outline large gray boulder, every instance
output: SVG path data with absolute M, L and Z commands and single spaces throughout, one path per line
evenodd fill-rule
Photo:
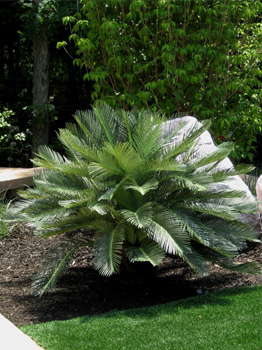
M 162 128 L 163 140 L 167 137 L 184 123 L 186 124 L 168 141 L 167 147 L 178 146 L 186 136 L 190 134 L 194 130 L 200 128 L 202 125 L 196 118 L 189 116 L 178 118 L 167 121 L 162 124 Z M 232 176 L 227 180 L 219 183 L 215 183 L 210 186 L 213 191 L 230 190 L 234 190 L 243 191 L 245 194 L 245 201 L 257 204 L 258 209 L 257 199 L 253 196 L 248 187 L 240 177 L 241 176 Z M 196 159 L 209 154 L 217 149 L 209 132 L 205 131 L 197 138 L 193 156 L 190 157 Z M 255 214 L 242 214 L 242 221 L 251 224 L 259 233 L 261 232 L 259 208 Z M 229 158 L 226 158 L 218 164 L 214 169 L 227 170 L 232 169 L 233 165 Z M 183 160 L 187 155 L 187 151 L 177 158 L 178 162 L 183 162 Z

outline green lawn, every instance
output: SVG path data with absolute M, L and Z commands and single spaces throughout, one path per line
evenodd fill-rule
M 37 325 L 29 325 L 20 328 L 34 339 L 47 350 L 158 350 L 188 350 L 192 349 L 220 350 L 257 350 L 262 348 L 262 286 L 249 288 L 232 289 L 157 306 L 118 312 L 110 312 L 99 316 L 81 317 L 64 321 L 55 321 Z

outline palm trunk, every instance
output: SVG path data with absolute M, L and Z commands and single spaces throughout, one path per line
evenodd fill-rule
M 122 254 L 122 258 L 120 266 L 120 270 L 119 281 L 122 285 L 133 286 L 146 285 L 153 282 L 155 278 L 156 274 L 156 267 L 149 262 L 137 262 L 131 263 L 126 256 L 124 251 L 129 245 L 126 241 L 123 246 Z

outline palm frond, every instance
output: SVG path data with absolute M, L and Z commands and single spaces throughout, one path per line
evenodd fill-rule
M 76 111 L 74 117 L 79 126 L 82 130 L 85 136 L 85 140 L 88 144 L 92 145 L 97 148 L 101 147 L 101 146 L 105 140 L 102 138 L 103 134 L 102 133 L 102 129 L 100 124 L 96 118 L 94 113 L 92 113 L 94 112 L 90 110 L 88 111 Z
M 239 212 L 237 209 L 229 205 L 225 205 L 224 203 L 219 202 L 220 200 L 219 199 L 216 203 L 215 200 L 211 203 L 198 201 L 188 201 L 177 203 L 170 207 L 174 210 L 182 208 L 192 210 L 190 211 L 197 212 L 203 214 L 210 215 L 231 221 L 232 220 L 239 220 L 240 222 L 241 216 Z
M 179 223 L 175 219 L 171 211 L 167 210 L 160 206 L 155 209 L 154 215 L 149 226 L 145 228 L 145 231 L 149 237 L 160 245 L 160 247 L 168 253 L 182 257 L 185 254 L 191 251 L 190 245 L 190 241 L 189 237 L 185 232 Z
M 120 215 L 117 213 L 116 209 L 111 204 L 95 202 L 88 206 L 88 208 L 89 210 L 98 214 L 99 215 L 103 216 L 109 214 L 112 218 L 117 219 L 119 218 L 120 220 Z
M 151 224 L 151 222 L 153 215 L 153 207 L 151 202 L 147 202 L 138 208 L 135 212 L 128 210 L 125 209 L 119 210 L 119 212 L 127 222 L 139 228 L 144 228 Z
M 197 251 L 195 251 L 192 247 L 190 252 L 186 252 L 183 256 L 183 259 L 198 275 L 203 276 L 207 276 L 208 274 L 208 266 L 207 261 L 203 258 L 205 257 L 201 256 Z
M 209 226 L 206 221 L 202 220 L 196 215 L 190 211 L 176 211 L 174 214 L 181 223 L 181 226 L 188 232 L 192 239 L 216 251 L 225 256 L 229 257 L 233 257 L 238 254 L 239 244 L 240 242 L 235 241 L 235 242 L 231 240 L 231 236 L 226 234 L 223 223 L 225 223 L 224 219 L 216 222 L 222 225 L 220 229 L 214 224 Z M 232 223 L 231 228 L 232 229 L 234 225 Z
M 176 172 L 180 172 L 182 173 L 186 171 L 186 165 L 178 163 L 176 160 L 172 159 L 162 159 L 160 154 L 160 156 L 145 163 L 145 166 L 143 170 L 145 174 L 150 174 L 153 176 L 157 172 L 165 172 L 169 171 Z
M 218 164 L 223 160 L 230 154 L 234 147 L 234 144 L 229 142 L 224 142 L 226 143 L 223 143 L 213 150 L 213 152 L 210 152 L 210 149 L 206 150 L 203 155 L 189 161 L 187 165 L 188 165 L 188 171 L 191 171 L 197 169 L 197 171 L 200 171 L 199 167 L 203 167 L 213 163 Z
M 202 178 L 196 177 L 193 174 L 181 173 L 174 172 L 170 177 L 170 179 L 172 175 L 171 187 L 170 185 L 170 191 L 171 193 L 180 189 L 184 189 L 189 190 L 195 193 L 195 191 L 200 191 L 198 190 L 205 191 L 206 189 L 206 185 L 204 180 L 203 182 L 204 174 L 202 174 Z
M 99 161 L 90 163 L 89 168 L 90 175 L 94 178 L 96 178 L 100 180 L 100 182 L 102 178 L 103 180 L 104 181 L 113 176 L 116 175 L 121 177 L 126 175 L 126 172 L 121 166 L 114 155 L 110 154 L 106 149 L 102 149 L 100 153 L 99 154 Z
M 97 234 L 95 238 L 93 262 L 94 264 L 94 268 L 99 271 L 100 275 L 109 276 L 114 273 L 118 273 L 122 257 L 121 252 L 124 239 L 124 226 L 121 224 L 119 224 L 115 227 L 109 225 L 100 230 Z
M 39 152 L 38 157 L 32 160 L 34 164 L 40 167 L 42 167 L 50 169 L 54 169 L 56 170 L 58 165 L 60 164 L 64 164 L 66 160 L 63 156 L 53 150 L 52 150 L 47 146 L 40 146 L 39 148 Z
M 262 242 L 258 238 L 259 234 L 258 231 L 253 228 L 250 224 L 242 222 L 237 221 L 229 222 L 220 218 L 214 218 L 206 217 L 201 220 L 206 226 L 210 227 L 210 229 L 214 230 L 217 234 L 222 236 L 237 246 L 239 250 L 246 248 L 246 241 L 257 242 Z
M 70 213 L 68 208 L 66 212 L 65 209 L 61 207 L 61 213 L 63 209 L 68 215 L 63 214 L 63 213 L 59 216 L 56 214 L 49 213 L 51 214 L 49 216 L 44 214 L 41 219 L 37 219 L 31 222 L 35 229 L 35 233 L 39 236 L 44 237 L 48 237 L 60 234 L 64 234 L 64 233 L 83 228 L 94 229 L 96 222 L 101 216 L 96 213 L 92 212 L 88 209 L 78 212 L 72 211 L 72 209 Z
M 129 178 L 129 176 L 127 177 L 123 177 L 117 184 L 115 180 L 109 183 L 111 184 L 105 183 L 104 182 L 105 186 L 106 187 L 101 189 L 101 193 L 98 199 L 98 201 L 100 201 L 104 200 L 108 201 L 112 200 L 115 194 L 119 189 L 123 188 L 123 186 Z
M 122 185 L 120 186 L 116 186 L 116 190 L 113 192 L 113 196 L 111 198 L 116 201 L 117 205 L 117 207 L 129 210 L 134 212 L 137 210 L 138 206 L 137 199 L 132 191 L 128 190 L 126 190 Z
M 139 247 L 134 246 L 128 247 L 125 251 L 126 255 L 130 261 L 130 262 L 134 262 L 138 261 L 143 262 L 149 261 L 153 266 L 160 264 L 163 260 L 165 256 L 165 251 L 157 244 L 153 241 L 149 239 L 144 239 L 140 245 Z
M 38 166 L 47 169 L 59 171 L 62 173 L 83 176 L 88 176 L 88 165 L 83 162 L 82 163 L 78 162 L 78 163 L 70 161 L 65 157 L 60 155 L 59 153 L 52 150 L 46 146 L 39 146 L 39 153 L 36 158 L 31 161 Z
M 240 264 L 240 263 L 234 261 L 234 260 L 226 258 L 217 252 L 205 247 L 198 250 L 198 253 L 202 255 L 204 259 L 220 266 L 226 269 L 236 272 L 246 273 L 253 274 L 257 274 L 255 275 L 261 274 L 262 270 L 261 265 L 257 262 L 249 262 Z
M 161 125 L 163 121 L 163 118 L 161 114 L 157 115 L 157 114 L 153 115 L 152 113 L 144 112 L 143 117 L 140 111 L 138 118 L 138 124 L 136 128 L 133 133 L 134 147 L 137 153 L 141 159 L 150 159 L 158 153 L 162 138 Z
M 141 165 L 143 164 L 141 159 L 134 149 L 127 143 L 117 143 L 113 148 L 109 143 L 105 143 L 103 150 L 105 153 L 105 157 L 107 158 L 109 154 L 114 157 L 114 158 L 119 166 L 123 171 L 124 173 L 128 173 L 131 176 L 136 173 L 139 172 Z M 101 156 L 100 159 L 101 161 Z
M 143 196 L 149 192 L 158 188 L 158 184 L 159 184 L 158 180 L 153 178 L 154 179 L 150 179 L 140 186 L 137 183 L 133 182 L 126 182 L 126 184 L 124 186 L 125 189 L 131 189 L 138 192 L 139 193 Z
M 74 135 L 70 130 L 66 129 L 60 129 L 60 131 L 58 137 L 61 142 L 66 148 L 70 153 L 70 155 L 74 158 L 83 158 L 88 162 L 94 162 L 98 160 L 98 158 L 97 149 L 93 146 L 88 144 L 88 143 Z
M 105 136 L 105 140 L 106 140 L 113 146 L 115 145 L 117 141 L 122 141 L 123 143 L 123 136 L 125 140 L 126 138 L 126 130 L 119 115 L 122 112 L 119 112 L 113 109 L 102 101 L 97 101 L 94 106 L 93 109 L 97 119 L 99 122 L 102 128 L 102 132 L 103 132 Z
M 182 183 L 175 181 L 176 185 L 167 186 L 165 189 L 165 184 L 160 188 L 161 192 L 159 197 L 166 196 L 166 199 L 169 201 L 170 205 L 174 210 L 179 207 L 180 203 L 185 208 L 187 205 L 187 203 L 200 203 L 198 204 L 204 203 L 208 205 L 214 206 L 218 205 L 223 206 L 228 206 L 233 208 L 235 212 L 244 213 L 246 208 L 246 212 L 253 213 L 257 212 L 257 204 L 255 200 L 246 197 L 244 191 L 230 190 L 222 190 L 214 191 L 210 190 L 207 185 L 207 190 L 203 190 L 196 187 L 191 187 L 189 188 L 185 187 L 186 183 L 182 181 Z M 170 188 L 171 192 L 168 192 L 168 188 Z
M 165 148 L 169 145 L 169 141 L 186 125 L 186 123 L 183 123 L 179 125 L 176 129 L 171 131 L 168 136 L 167 135 L 161 143 L 159 147 L 159 150 L 163 148 Z M 161 125 L 161 130 L 163 129 L 163 125 Z
M 76 250 L 89 244 L 83 239 L 80 240 L 72 239 L 60 243 L 60 245 L 54 249 L 49 250 L 46 256 L 40 272 L 35 276 L 32 283 L 31 290 L 32 294 L 41 296 L 49 290 L 53 290 L 56 286 L 58 280 L 64 273 L 68 268 L 71 260 Z
M 165 146 L 169 151 L 168 156 L 165 157 L 168 158 L 174 158 L 180 155 L 188 150 L 199 136 L 210 127 L 212 121 L 208 120 L 204 120 L 206 121 L 202 121 L 202 124 L 195 124 L 194 128 L 184 135 L 182 141 L 179 139 L 174 140 L 171 138 L 169 143 Z M 185 156 L 186 158 L 186 153 Z
M 134 128 L 136 124 L 136 120 L 135 116 L 131 113 L 123 110 L 121 111 L 122 115 L 122 118 L 124 126 L 126 129 L 127 133 L 128 141 L 131 147 L 133 147 L 133 138 L 132 136 Z
M 79 176 L 78 174 L 68 174 L 63 172 L 55 171 L 49 171 L 45 171 L 33 179 L 38 188 L 39 187 L 45 188 L 47 192 L 51 191 L 64 194 L 66 196 L 71 196 L 72 198 L 79 197 L 81 192 L 95 191 L 96 189 L 92 180 L 87 178 L 83 176 Z

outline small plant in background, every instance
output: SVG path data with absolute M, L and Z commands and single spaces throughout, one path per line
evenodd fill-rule
M 6 211 L 6 207 L 2 202 L 2 200 L 0 200 L 0 239 L 4 238 L 7 235 L 8 231 L 8 227 L 9 225 L 5 222 L 1 220 L 1 218 L 2 214 Z
M 31 154 L 31 147 L 30 143 L 31 137 L 31 133 L 29 129 L 25 129 L 21 130 L 18 121 L 15 117 L 15 112 L 4 107 L 1 113 L 0 111 L 0 162 L 1 166 L 22 166 L 26 167 L 29 163 L 29 158 Z
M 146 110 L 127 112 L 123 110 L 114 110 L 102 102 L 95 104 L 93 110 L 75 113 L 76 124 L 71 123 L 59 131 L 59 139 L 63 145 L 67 156 L 62 155 L 45 146 L 40 148 L 38 157 L 32 162 L 45 169 L 35 180 L 35 188 L 19 192 L 23 199 L 15 204 L 9 211 L 9 221 L 22 221 L 35 228 L 35 234 L 44 237 L 63 235 L 64 239 L 61 248 L 51 253 L 42 270 L 35 278 L 32 289 L 35 294 L 41 294 L 55 286 L 57 280 L 65 270 L 77 249 L 86 246 L 93 250 L 93 266 L 103 275 L 120 274 L 125 281 L 136 283 L 142 270 L 151 273 L 153 268 L 162 262 L 166 254 L 183 259 L 196 272 L 205 276 L 208 272 L 208 262 L 213 262 L 225 268 L 243 272 L 258 273 L 259 269 L 256 263 L 238 265 L 231 261 L 246 245 L 246 241 L 256 241 L 257 233 L 247 224 L 241 222 L 241 213 L 253 212 L 257 210 L 256 204 L 243 197 L 243 192 L 228 190 L 215 191 L 214 183 L 221 183 L 230 176 L 251 170 L 250 166 L 240 166 L 234 169 L 224 171 L 215 167 L 232 151 L 232 143 L 223 143 L 213 153 L 198 158 L 194 157 L 194 148 L 197 138 L 210 126 L 210 122 L 206 122 L 201 126 L 197 126 L 179 142 L 171 143 L 170 139 L 176 134 L 183 125 L 164 138 L 162 134 L 162 123 L 166 120 L 162 114 Z M 84 229 L 81 234 L 67 235 L 67 233 Z M 183 155 L 183 162 L 178 160 Z
M 4 216 L 5 216 L 12 202 L 7 200 L 4 192 L 0 192 L 0 240 L 2 239 L 6 236 L 12 231 L 15 226 L 16 225 L 10 225 L 1 218 Z

